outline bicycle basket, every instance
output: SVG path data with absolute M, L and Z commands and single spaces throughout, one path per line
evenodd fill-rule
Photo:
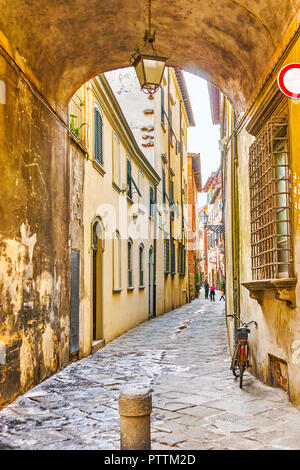
M 250 333 L 250 329 L 245 327 L 241 327 L 237 329 L 237 338 L 240 339 L 248 339 L 248 334 Z

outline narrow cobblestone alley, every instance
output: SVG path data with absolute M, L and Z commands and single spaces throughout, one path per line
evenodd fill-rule
M 288 402 L 287 394 L 281 390 L 267 387 L 248 374 L 245 375 L 243 391 L 235 382 L 229 369 L 230 361 L 228 350 L 224 317 L 224 304 L 218 301 L 214 303 L 202 299 L 142 324 L 117 339 L 95 354 L 75 363 L 33 389 L 0 412 L 0 448 L 31 449 L 119 449 L 119 426 L 118 403 L 119 391 L 124 384 L 143 383 L 153 388 L 152 445 L 153 450 L 168 449 L 300 449 L 300 412 Z

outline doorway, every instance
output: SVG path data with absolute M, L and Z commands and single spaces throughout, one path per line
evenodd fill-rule
M 104 240 L 104 228 L 101 219 L 97 219 L 93 224 L 92 235 L 92 295 L 93 303 L 92 301 L 93 311 L 92 320 L 93 342 L 103 340 L 103 262 Z

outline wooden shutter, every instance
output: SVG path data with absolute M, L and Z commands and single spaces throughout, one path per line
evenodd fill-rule
M 102 119 L 100 111 L 96 108 L 94 108 L 94 141 L 95 159 L 102 167 L 103 165 L 103 152 L 102 145 L 103 147 L 102 136 L 103 131 L 102 126 Z
M 164 90 L 162 86 L 161 89 L 161 123 L 164 124 Z
M 129 158 L 127 158 L 127 179 L 128 191 L 128 195 L 131 199 L 132 197 L 132 184 L 131 167 L 131 162 Z

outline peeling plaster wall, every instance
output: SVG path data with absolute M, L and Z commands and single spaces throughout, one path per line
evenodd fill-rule
M 0 400 L 0 406 L 12 401 L 15 397 L 68 363 L 69 357 L 69 251 L 68 243 L 69 229 L 69 161 L 70 145 L 67 138 L 67 132 L 55 117 L 30 89 L 26 83 L 1 55 L 0 60 L 0 79 L 6 83 L 6 104 L 0 104 L 0 151 L 1 173 L 0 200 Z M 80 173 L 79 193 L 82 188 Z M 77 201 L 82 196 L 77 192 Z
M 274 292 L 264 292 L 262 305 L 250 297 L 247 289 L 241 285 L 240 298 L 240 305 L 241 317 L 244 321 L 257 320 L 257 328 L 252 326 L 249 338 L 251 353 L 252 372 L 267 384 L 272 385 L 270 355 L 287 363 L 288 392 L 290 399 L 300 409 L 300 290 L 299 286 L 300 264 L 300 207 L 299 203 L 300 159 L 299 125 L 300 121 L 300 102 L 289 100 L 289 128 L 291 175 L 293 202 L 293 221 L 292 228 L 294 251 L 294 267 L 296 276 L 298 280 L 295 291 L 296 297 L 296 308 L 289 308 L 286 302 L 277 299 Z M 244 282 L 252 280 L 251 265 L 250 210 L 249 179 L 249 148 L 255 139 L 243 129 L 238 135 L 238 150 L 239 212 L 240 216 L 239 225 L 240 254 L 239 258 L 240 280 Z M 232 296 L 227 286 L 232 283 L 232 261 L 230 252 L 232 221 L 228 203 L 231 199 L 233 183 L 231 179 L 230 158 L 228 152 L 226 162 L 227 168 L 226 172 L 225 189 L 226 200 L 225 209 L 226 231 L 226 290 L 227 311 L 231 314 L 232 302 Z M 299 62 L 300 56 L 300 43 L 299 38 L 280 66 L 293 62 Z M 232 343 L 231 321 L 230 326 L 230 342 Z M 254 111 L 258 108 L 260 101 L 255 106 Z M 272 79 L 276 80 L 276 73 Z

